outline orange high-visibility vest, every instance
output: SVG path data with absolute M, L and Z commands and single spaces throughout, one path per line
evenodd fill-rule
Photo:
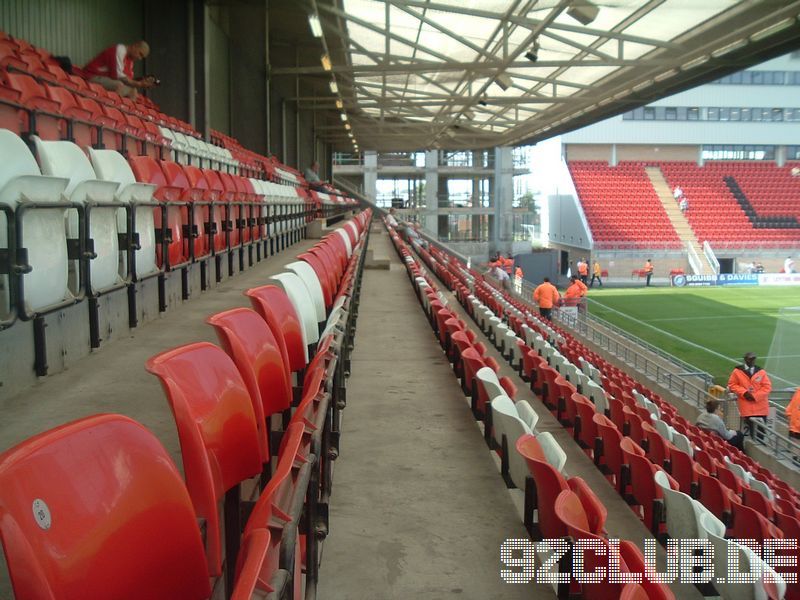
M 580 262 L 578 265 L 578 270 L 581 276 L 582 275 L 588 275 L 588 264 L 584 262 Z
M 771 382 L 766 372 L 759 367 L 751 377 L 747 373 L 744 366 L 740 365 L 735 368 L 729 377 L 728 388 L 737 395 L 737 400 L 740 416 L 744 417 L 757 416 L 767 416 L 769 412 L 769 394 L 771 390 Z M 750 401 L 744 398 L 744 394 L 749 391 L 754 397 L 756 401 Z
M 533 299 L 542 308 L 551 308 L 558 302 L 560 295 L 556 287 L 551 282 L 543 282 L 534 290 Z
M 800 387 L 798 387 L 795 392 L 789 404 L 786 409 L 786 413 L 789 419 L 789 429 L 791 432 L 800 434 Z

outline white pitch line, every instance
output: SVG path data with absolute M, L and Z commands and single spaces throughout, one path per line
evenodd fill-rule
M 736 364 L 740 364 L 740 359 L 738 359 L 724 355 L 699 344 L 692 342 L 681 337 L 659 328 L 646 322 L 621 312 L 593 299 L 592 302 L 597 304 L 608 310 L 651 329 L 659 333 L 688 345 L 704 351 L 708 353 Z
M 671 317 L 648 319 L 647 323 L 667 321 L 681 321 L 702 320 L 719 319 L 723 320 L 728 319 L 759 318 L 763 317 L 763 314 L 745 314 L 741 315 L 725 315 L 709 316 L 705 317 L 701 316 L 689 317 Z

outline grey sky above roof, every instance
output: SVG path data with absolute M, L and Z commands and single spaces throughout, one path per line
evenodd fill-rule
M 313 99 L 314 106 L 345 112 L 352 129 L 329 127 L 323 134 L 342 151 L 357 140 L 359 149 L 402 150 L 429 148 L 473 148 L 524 143 L 544 139 L 762 61 L 800 46 L 800 1 L 758 0 L 419 0 L 305 0 L 306 12 L 321 23 L 320 56 L 327 56 L 331 64 L 273 69 L 272 75 L 328 76 L 336 83 L 337 93 L 327 88 Z

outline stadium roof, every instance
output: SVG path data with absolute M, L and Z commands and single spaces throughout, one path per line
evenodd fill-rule
M 304 5 L 311 21 L 318 18 L 322 34 L 319 40 L 321 61 L 314 65 L 273 69 L 272 75 L 298 75 L 330 78 L 312 103 L 340 111 L 362 149 L 405 150 L 428 148 L 475 148 L 532 142 L 571 130 L 752 65 L 800 47 L 800 1 L 709 0 L 306 0 Z M 348 131 L 342 126 L 329 128 L 324 136 L 341 148 L 349 146 Z

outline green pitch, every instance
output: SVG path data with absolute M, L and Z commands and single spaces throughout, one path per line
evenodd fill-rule
M 780 308 L 800 305 L 800 289 L 788 287 L 711 287 L 707 288 L 664 288 L 592 289 L 589 293 L 589 312 L 614 324 L 714 376 L 715 382 L 725 384 L 732 368 L 741 362 L 741 358 L 746 351 L 754 351 L 759 358 L 757 363 L 764 366 L 772 341 Z

